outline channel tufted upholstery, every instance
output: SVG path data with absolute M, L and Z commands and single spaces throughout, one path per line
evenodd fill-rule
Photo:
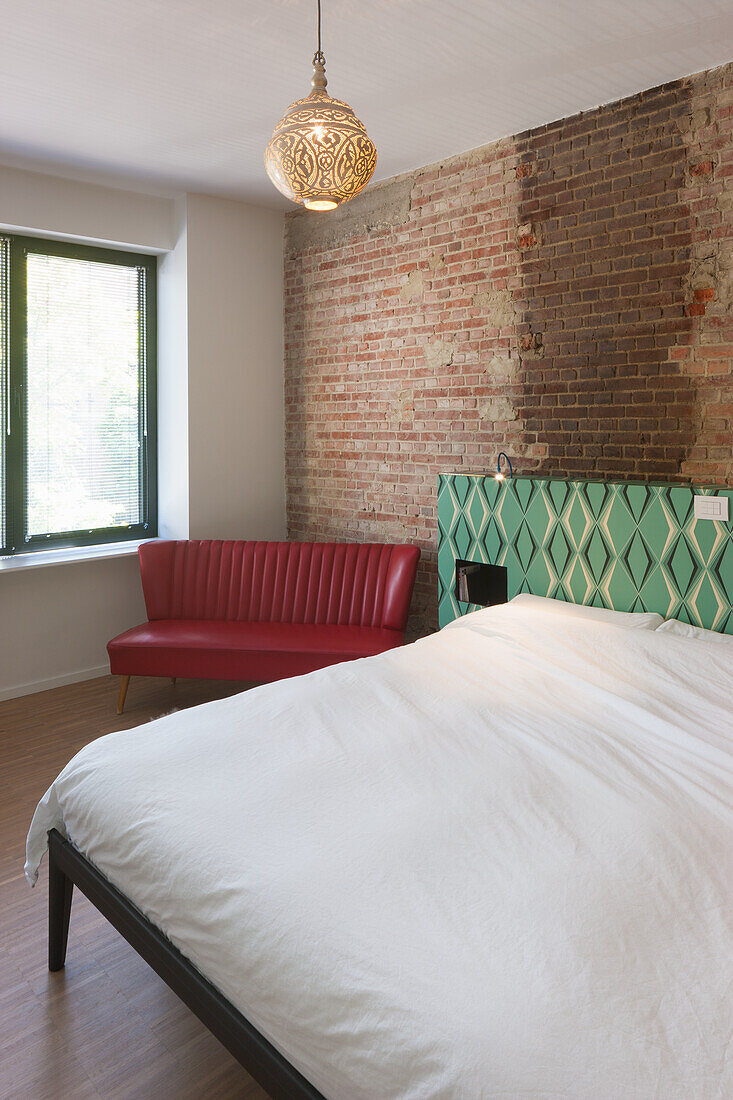
M 272 681 L 306 672 L 336 662 L 374 654 L 402 644 L 419 555 L 418 548 L 406 545 L 211 541 L 157 541 L 141 545 L 139 555 L 148 622 L 125 632 L 107 644 L 112 674 Z
M 149 620 L 174 619 L 295 623 L 326 625 L 381 627 L 404 631 L 412 587 L 404 579 L 413 578 L 419 552 L 415 547 L 363 544 L 214 541 L 159 541 L 139 547 L 141 575 Z

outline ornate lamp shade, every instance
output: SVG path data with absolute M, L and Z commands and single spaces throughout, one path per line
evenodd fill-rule
M 373 174 L 376 164 L 376 150 L 364 127 L 349 105 L 328 95 L 326 91 L 325 63 L 322 54 L 317 53 L 314 59 L 314 73 L 310 95 L 291 104 L 277 126 L 265 152 L 265 168 L 272 182 L 287 198 L 312 210 L 330 210 L 350 200 L 365 188 Z

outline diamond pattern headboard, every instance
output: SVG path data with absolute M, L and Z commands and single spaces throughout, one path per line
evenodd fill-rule
M 459 558 L 507 566 L 509 599 L 521 592 L 626 611 L 653 611 L 704 627 L 733 634 L 733 490 L 625 482 L 575 481 L 518 477 L 498 482 L 492 475 L 440 475 L 438 496 L 439 544 L 439 618 L 441 627 L 473 608 L 456 600 L 454 590 L 455 558 Z M 693 494 L 726 495 L 731 501 L 729 523 L 694 519 Z

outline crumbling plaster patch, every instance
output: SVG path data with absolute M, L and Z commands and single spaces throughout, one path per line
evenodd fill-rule
M 333 248 L 354 237 L 382 231 L 405 223 L 409 217 L 411 206 L 411 195 L 415 182 L 415 176 L 403 176 L 368 188 L 354 199 L 326 215 L 305 210 L 293 212 L 286 217 L 285 230 L 285 253 L 298 253 L 308 248 L 321 249 Z
M 424 277 L 422 271 L 418 269 L 409 272 L 405 281 L 400 288 L 400 298 L 404 301 L 409 301 L 414 299 L 421 298 L 424 292 Z
M 476 291 L 472 299 L 472 304 L 481 310 L 484 316 L 487 327 L 501 329 L 511 326 L 515 323 L 516 311 L 513 295 L 509 289 L 497 289 L 483 288 Z

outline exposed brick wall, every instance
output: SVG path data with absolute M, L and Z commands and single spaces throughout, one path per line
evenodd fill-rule
M 522 273 L 519 344 L 523 365 L 522 394 L 518 404 L 526 442 L 544 443 L 543 471 L 572 475 L 675 477 L 694 440 L 694 388 L 669 351 L 689 339 L 695 321 L 685 308 L 685 287 L 692 247 L 692 222 L 686 192 L 687 151 L 681 127 L 690 114 L 690 87 L 674 85 L 527 135 L 521 153 L 523 173 L 519 206 L 525 236 L 518 236 Z
M 726 66 L 491 145 L 371 189 L 334 215 L 293 215 L 286 230 L 286 460 L 289 537 L 417 541 L 425 555 L 416 590 L 413 630 L 435 626 L 436 485 L 438 472 L 491 470 L 499 450 L 508 451 L 519 472 L 733 482 L 733 66 Z

